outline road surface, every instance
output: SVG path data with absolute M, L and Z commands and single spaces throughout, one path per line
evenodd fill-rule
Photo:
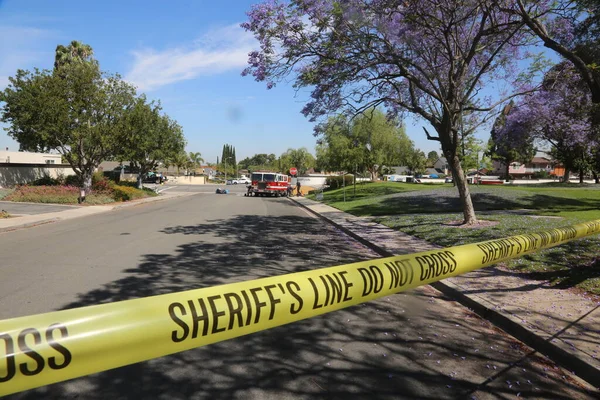
M 584 399 L 596 396 L 585 391 L 590 388 L 451 300 L 427 287 L 260 333 L 14 395 L 9 399 L 147 399 L 309 399 L 318 398 L 445 399 L 462 398 L 485 399 L 510 398 Z M 287 199 L 243 197 L 243 188 L 233 188 L 229 195 L 214 195 L 214 187 L 165 187 L 161 189 L 196 191 L 196 195 L 115 210 L 107 213 L 0 234 L 0 319 L 155 295 L 347 263 L 377 257 L 372 251 L 302 210 Z

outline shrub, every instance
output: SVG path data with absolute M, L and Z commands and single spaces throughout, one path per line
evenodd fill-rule
M 92 191 L 99 193 L 105 193 L 112 194 L 115 183 L 107 178 L 102 172 L 95 172 L 92 177 Z
M 70 175 L 65 178 L 65 185 L 70 186 L 80 187 L 81 186 L 81 182 L 80 178 L 76 175 Z
M 112 189 L 113 189 L 113 198 L 117 201 L 126 201 L 133 200 L 146 197 L 147 195 L 145 191 L 137 189 L 133 187 L 120 185 L 114 185 Z
M 92 186 L 96 183 L 105 179 L 104 174 L 102 171 L 97 171 L 92 174 Z
M 533 173 L 533 176 L 532 174 L 533 179 L 550 179 L 551 177 L 550 173 L 548 171 L 544 170 L 540 170 Z
M 326 183 L 329 187 L 331 189 L 337 189 L 342 187 L 345 179 L 345 186 L 349 186 L 353 184 L 353 176 L 349 174 L 348 174 L 343 177 L 341 176 L 333 176 L 329 177 L 326 179 Z
M 30 185 L 35 186 L 57 186 L 62 184 L 62 182 L 58 179 L 53 178 L 48 175 L 44 175 L 44 176 L 30 183 Z

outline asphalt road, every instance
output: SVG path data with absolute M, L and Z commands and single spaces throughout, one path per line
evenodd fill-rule
M 10 396 L 11 399 L 107 399 L 297 399 L 330 398 L 440 399 L 463 398 L 483 399 L 512 398 L 583 399 L 596 397 L 583 389 L 588 387 L 549 361 L 428 287 L 256 334 Z M 107 213 L 0 234 L 0 319 L 180 291 L 346 263 L 375 257 L 374 253 L 318 219 L 312 217 L 287 199 L 243 197 L 244 187 L 233 189 L 230 195 L 216 195 L 212 187 L 164 187 L 160 189 L 197 191 L 196 195 L 115 210 Z
M 62 205 L 52 204 L 30 203 L 18 203 L 14 202 L 0 201 L 0 210 L 4 210 L 13 216 L 26 215 L 42 214 L 44 213 L 59 212 L 64 210 L 76 208 L 78 206 Z

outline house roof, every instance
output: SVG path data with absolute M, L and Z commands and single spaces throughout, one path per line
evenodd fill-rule
M 405 174 L 409 172 L 409 168 L 406 166 L 398 166 L 394 167 L 389 167 L 395 172 L 392 174 L 399 175 Z
M 531 163 L 551 163 L 552 161 L 550 159 L 543 157 L 534 157 L 531 161 Z

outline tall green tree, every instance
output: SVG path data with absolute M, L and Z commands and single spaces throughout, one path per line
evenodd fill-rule
M 304 147 L 302 148 L 294 149 L 290 148 L 280 156 L 280 164 L 277 169 L 283 173 L 289 173 L 290 168 L 295 167 L 298 171 L 298 175 L 302 175 L 306 173 L 307 170 L 314 167 L 316 163 L 314 156 Z
M 427 159 L 423 151 L 416 149 L 410 154 L 407 160 L 406 165 L 411 173 L 415 175 L 423 174 L 426 170 L 427 166 Z
M 147 103 L 145 96 L 141 96 L 127 112 L 123 122 L 123 130 L 126 136 L 119 159 L 124 160 L 129 160 L 132 166 L 138 169 L 137 185 L 141 189 L 144 175 L 156 168 L 160 162 L 164 164 L 170 164 L 172 159 L 184 150 L 185 142 L 181 126 L 167 116 L 160 114 L 161 109 L 160 104 L 152 103 Z
M 252 157 L 248 157 L 240 161 L 238 165 L 240 169 L 250 169 L 255 168 L 252 170 L 263 169 L 274 169 L 277 158 L 274 154 L 259 153 L 261 154 L 256 154 Z
M 223 147 L 221 159 L 221 164 L 220 168 L 221 172 L 228 174 L 236 174 L 237 170 L 237 164 L 235 152 L 235 148 L 232 145 L 226 144 Z
M 329 118 L 327 122 L 317 127 L 317 134 L 323 147 L 319 152 L 319 157 L 327 159 L 327 167 L 334 170 L 357 171 L 369 171 L 372 180 L 376 179 L 384 166 L 393 166 L 406 163 L 413 150 L 413 145 L 406 135 L 403 127 L 396 121 L 390 121 L 383 112 L 377 109 L 369 109 L 351 120 L 342 114 Z
M 101 162 L 117 155 L 125 139 L 125 133 L 122 128 L 126 112 L 134 106 L 135 92 L 134 87 L 126 83 L 118 76 L 113 76 L 102 73 L 96 63 L 72 63 L 60 67 L 60 74 L 49 71 L 34 70 L 33 72 L 18 70 L 15 76 L 9 78 L 10 84 L 0 95 L 0 101 L 5 103 L 2 109 L 2 121 L 10 125 L 7 129 L 9 136 L 19 142 L 21 150 L 30 151 L 58 151 L 70 165 L 80 180 L 83 193 L 82 202 L 91 189 L 93 172 Z

